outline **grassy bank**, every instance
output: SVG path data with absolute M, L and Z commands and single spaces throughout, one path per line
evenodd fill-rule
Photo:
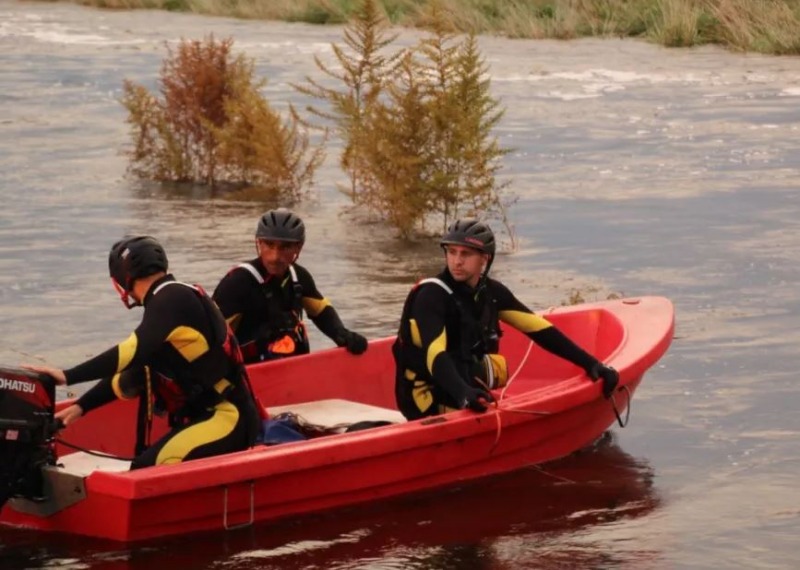
M 453 27 L 459 31 L 501 35 L 513 38 L 542 38 L 569 39 L 592 36 L 631 37 L 643 39 L 671 47 L 685 47 L 706 44 L 718 44 L 734 50 L 781 55 L 800 54 L 800 0 L 440 0 L 451 11 Z M 317 24 L 344 23 L 360 0 L 70 0 L 84 5 L 116 9 L 152 8 L 251 19 L 264 19 Z M 393 24 L 411 27 L 425 27 L 429 17 L 429 0 L 380 0 Z

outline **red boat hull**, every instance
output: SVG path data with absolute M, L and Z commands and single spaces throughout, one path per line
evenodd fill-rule
M 616 420 L 612 406 L 578 368 L 536 347 L 514 330 L 505 330 L 500 347 L 508 360 L 513 379 L 505 391 L 495 391 L 499 403 L 483 415 L 464 410 L 429 419 L 268 447 L 263 446 L 224 456 L 131 472 L 94 471 L 83 479 L 85 497 L 47 516 L 35 512 L 19 498 L 9 502 L 0 515 L 0 521 L 45 530 L 60 531 L 125 541 L 222 528 L 298 515 L 446 486 L 566 456 L 596 440 Z M 336 398 L 394 410 L 394 369 L 390 351 L 392 339 L 372 341 L 366 354 L 354 357 L 342 349 L 325 350 L 300 357 L 252 366 L 249 370 L 258 397 L 269 408 Z M 666 298 L 644 297 L 555 309 L 546 316 L 579 344 L 619 370 L 621 382 L 632 396 L 646 371 L 667 351 L 673 335 L 673 307 Z M 135 405 L 120 401 L 93 412 L 61 433 L 61 439 L 81 447 L 129 456 L 133 446 Z M 622 411 L 627 403 L 626 391 L 617 392 L 616 405 Z

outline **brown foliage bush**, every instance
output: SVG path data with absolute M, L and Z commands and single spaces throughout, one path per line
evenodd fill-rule
M 131 126 L 132 146 L 128 153 L 131 173 L 149 180 L 201 183 L 216 187 L 223 183 L 239 187 L 254 187 L 262 197 L 291 203 L 301 198 L 312 183 L 314 172 L 323 159 L 322 145 L 312 148 L 305 128 L 291 106 L 287 120 L 282 119 L 259 93 L 266 81 L 254 79 L 253 62 L 241 55 L 234 57 L 231 50 L 233 42 L 231 38 L 218 41 L 209 35 L 203 42 L 182 40 L 174 51 L 170 46 L 159 76 L 160 98 L 132 81 L 125 81 L 122 103 L 128 111 L 127 121 Z

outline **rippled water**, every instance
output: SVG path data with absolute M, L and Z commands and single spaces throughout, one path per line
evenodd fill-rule
M 800 59 L 733 54 L 712 48 L 671 50 L 628 40 L 518 41 L 483 38 L 480 45 L 491 67 L 493 92 L 508 110 L 498 132 L 504 145 L 514 147 L 504 170 L 518 199 L 510 213 L 521 241 L 520 252 L 500 256 L 493 271 L 535 309 L 559 304 L 578 288 L 589 301 L 612 293 L 668 295 L 676 305 L 677 339 L 637 393 L 630 426 L 596 448 L 556 464 L 507 476 L 430 499 L 400 501 L 303 521 L 126 548 L 102 542 L 0 528 L 1 568 L 157 568 L 169 563 L 181 568 L 792 568 L 796 565 L 795 538 L 800 529 L 798 381 L 800 249 Z M 163 192 L 125 178 L 125 113 L 117 101 L 125 77 L 152 87 L 168 42 L 211 34 L 234 37 L 236 48 L 255 58 L 274 106 L 303 102 L 288 85 L 314 73 L 313 55 L 330 58 L 330 43 L 340 40 L 341 29 L 242 21 L 157 12 L 103 12 L 62 4 L 0 1 L 0 338 L 0 363 L 46 360 L 67 367 L 125 337 L 140 315 L 122 310 L 106 278 L 106 253 L 110 243 L 126 232 L 149 232 L 164 240 L 177 276 L 212 288 L 231 265 L 250 256 L 253 226 L 264 204 L 220 200 L 192 190 Z M 379 225 L 362 225 L 334 186 L 343 179 L 332 147 L 312 200 L 298 207 L 310 234 L 301 259 L 350 326 L 372 337 L 392 334 L 407 287 L 416 277 L 436 271 L 442 259 L 434 243 L 399 244 Z M 315 347 L 331 346 L 313 330 Z M 405 30 L 400 42 L 413 43 L 416 34 Z

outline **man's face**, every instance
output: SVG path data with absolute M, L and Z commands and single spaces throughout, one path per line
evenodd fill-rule
M 488 255 L 477 250 L 466 246 L 447 244 L 445 250 L 447 268 L 456 281 L 465 283 L 474 288 L 478 282 L 489 257 Z
M 273 275 L 280 276 L 284 275 L 290 266 L 298 257 L 302 247 L 302 243 L 257 239 L 256 245 L 259 256 L 263 264 L 269 273 Z

